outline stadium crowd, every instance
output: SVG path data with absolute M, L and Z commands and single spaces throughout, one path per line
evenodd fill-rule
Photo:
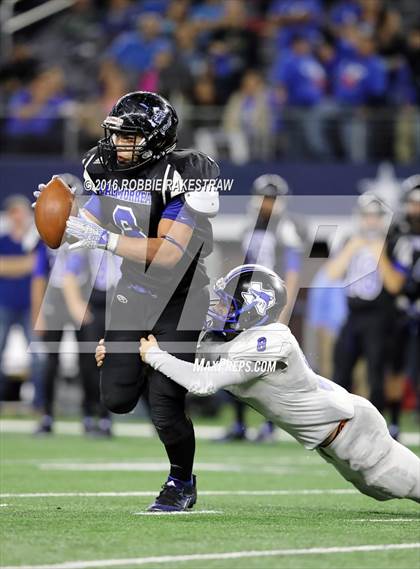
M 175 103 L 183 119 L 181 142 L 201 148 L 214 156 L 227 156 L 240 163 L 250 158 L 270 158 L 332 160 L 342 158 L 357 162 L 380 158 L 389 158 L 408 163 L 420 155 L 419 103 L 420 96 L 420 14 L 403 19 L 397 2 L 382 0 L 346 0 L 332 1 L 310 0 L 261 0 L 257 2 L 238 0 L 110 0 L 105 3 L 92 0 L 77 0 L 67 11 L 21 31 L 14 40 L 8 54 L 3 55 L 0 72 L 3 152 L 59 152 L 63 150 L 63 129 L 67 138 L 74 129 L 79 133 L 75 151 L 87 148 L 97 140 L 101 120 L 118 97 L 129 90 L 158 91 Z

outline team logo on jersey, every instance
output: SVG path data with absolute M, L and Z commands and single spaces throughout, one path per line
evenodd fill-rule
M 271 289 L 263 289 L 261 282 L 251 281 L 250 286 L 247 292 L 243 292 L 241 293 L 245 303 L 249 305 L 254 304 L 257 312 L 260 316 L 264 316 L 267 312 L 275 303 L 275 292 Z

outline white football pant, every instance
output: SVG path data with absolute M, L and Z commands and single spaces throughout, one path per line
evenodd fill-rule
M 351 395 L 355 410 L 354 418 L 348 421 L 339 435 L 327 448 L 317 448 L 320 455 L 328 462 L 334 465 L 341 475 L 363 493 L 379 500 L 387 500 L 395 498 L 410 498 L 420 503 L 420 458 L 411 451 L 393 439 L 389 434 L 385 420 L 375 407 L 368 400 L 355 395 Z

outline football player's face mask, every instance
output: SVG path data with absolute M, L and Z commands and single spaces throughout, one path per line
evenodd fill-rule
M 253 322 L 248 324 L 248 318 L 254 311 L 257 301 L 252 302 L 247 304 L 240 301 L 225 290 L 225 282 L 223 277 L 216 282 L 213 290 L 217 297 L 210 305 L 207 315 L 208 316 L 207 325 L 207 330 L 230 333 L 233 334 L 238 334 L 252 325 L 253 326 L 263 325 L 267 320 L 269 316 L 263 316 L 259 322 Z
M 123 168 L 132 167 L 136 165 L 139 161 L 140 155 L 145 143 L 145 138 L 139 135 L 133 134 L 128 134 L 121 132 L 115 132 L 111 134 L 111 142 L 115 149 L 117 164 Z

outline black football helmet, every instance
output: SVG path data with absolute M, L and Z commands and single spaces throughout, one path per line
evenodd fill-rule
M 139 91 L 126 94 L 118 100 L 102 124 L 105 135 L 98 143 L 98 152 L 102 164 L 108 171 L 125 171 L 133 169 L 160 158 L 174 149 L 176 145 L 178 118 L 175 110 L 167 100 L 155 93 L 143 91 Z M 132 136 L 133 140 L 126 144 L 116 144 L 116 134 Z M 118 152 L 131 152 L 131 158 L 123 162 L 118 160 Z M 142 137 L 141 143 L 137 143 L 135 136 Z
M 284 281 L 274 272 L 261 265 L 249 264 L 239 266 L 233 269 L 225 276 L 217 280 L 213 289 L 218 298 L 217 305 L 209 308 L 208 315 L 208 322 L 207 329 L 232 334 L 237 334 L 252 327 L 276 322 L 287 302 L 287 293 Z

